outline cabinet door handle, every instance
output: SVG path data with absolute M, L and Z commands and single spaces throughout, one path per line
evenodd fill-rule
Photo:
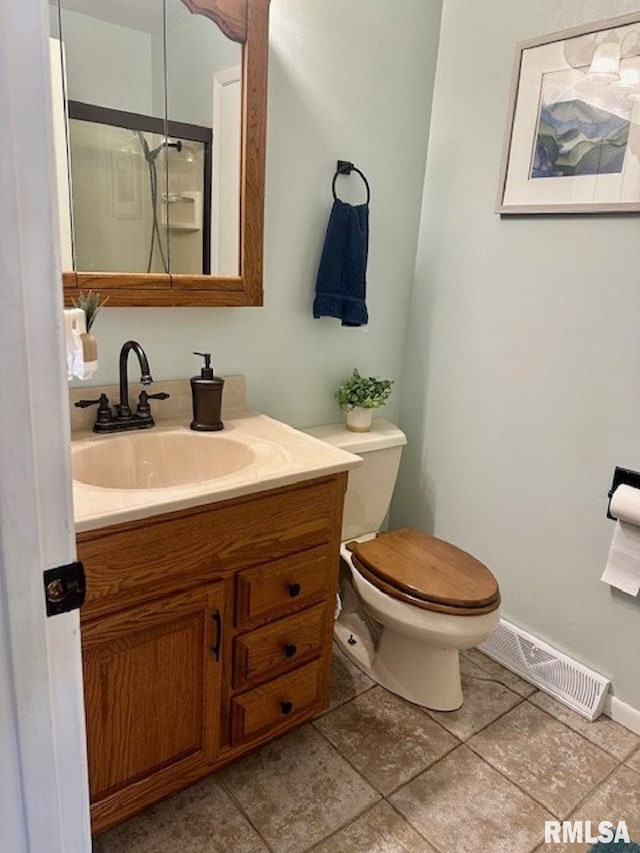
M 298 583 L 289 583 L 287 587 L 289 596 L 293 598 L 297 597 L 301 591 L 301 585 Z
M 222 622 L 220 613 L 217 608 L 212 614 L 212 618 L 215 624 L 216 634 L 215 644 L 211 648 L 213 655 L 217 663 L 220 658 L 221 643 L 222 635 Z
M 293 703 L 289 701 L 284 701 L 280 702 L 281 709 L 283 714 L 290 714 L 293 709 Z
M 296 654 L 297 650 L 297 646 L 292 643 L 286 643 L 283 648 L 283 655 L 287 658 L 292 658 Z

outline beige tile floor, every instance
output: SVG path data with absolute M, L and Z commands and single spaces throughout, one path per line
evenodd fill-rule
M 95 839 L 94 853 L 342 853 L 529 853 L 587 851 L 591 845 L 543 845 L 545 819 L 626 820 L 632 838 L 640 842 L 640 738 L 606 717 L 591 724 L 473 649 L 462 660 L 465 703 L 459 711 L 447 714 L 424 711 L 377 686 L 337 651 L 334 659 L 332 703 L 328 711 L 296 731 L 264 747 L 226 769 Z

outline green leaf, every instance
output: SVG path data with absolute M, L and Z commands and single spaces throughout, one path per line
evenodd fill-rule
M 341 407 L 352 408 L 357 406 L 364 408 L 378 408 L 383 406 L 387 401 L 391 393 L 392 380 L 369 376 L 369 377 L 362 376 L 357 368 L 354 368 L 351 376 L 335 391 L 335 398 Z

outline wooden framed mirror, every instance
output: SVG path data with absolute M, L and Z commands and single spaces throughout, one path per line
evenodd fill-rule
M 231 176 L 237 189 L 237 203 L 220 216 L 232 222 L 237 247 L 231 272 L 228 265 L 216 275 L 181 271 L 178 265 L 165 263 L 154 272 L 127 271 L 116 265 L 117 271 L 103 271 L 99 264 L 83 270 L 78 262 L 83 256 L 74 252 L 76 270 L 63 272 L 65 304 L 69 304 L 82 292 L 93 290 L 108 298 L 108 306 L 258 306 L 263 304 L 263 237 L 269 0 L 174 0 L 188 17 L 197 15 L 203 26 L 212 22 L 226 38 L 237 44 L 241 54 L 238 92 L 240 104 L 239 153 Z M 191 125 L 173 121 L 164 109 L 164 142 L 156 144 L 160 136 L 147 143 L 142 136 L 142 124 L 127 125 L 130 134 L 137 134 L 149 163 L 173 148 L 181 151 L 182 143 L 172 141 L 173 128 L 183 129 L 185 139 L 198 139 L 198 133 L 189 136 Z M 125 181 L 123 194 L 110 202 L 122 218 L 133 217 L 134 196 L 128 196 Z M 87 119 L 86 105 L 74 103 L 69 115 Z M 159 197 L 167 203 L 178 200 L 168 182 Z M 197 230 L 186 225 L 171 225 L 167 211 L 165 226 L 169 229 Z M 157 0 L 162 10 L 166 30 L 168 0 Z M 113 159 L 113 166 L 116 184 L 118 163 Z M 165 75 L 165 108 L 167 101 L 167 79 Z M 82 211 L 80 206 L 73 216 L 78 219 Z M 163 36 L 166 56 L 167 32 Z M 217 189 L 214 169 L 214 197 Z M 147 117 L 135 116 L 137 122 Z M 208 266 L 208 261 L 203 261 L 203 270 Z M 216 129 L 213 128 L 214 150 Z M 206 85 L 212 85 L 208 75 Z M 205 167 L 205 187 L 208 179 Z M 157 123 L 160 119 L 148 117 Z M 156 204 L 154 196 L 154 220 Z

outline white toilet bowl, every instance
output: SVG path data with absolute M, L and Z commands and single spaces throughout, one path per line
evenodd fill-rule
M 370 433 L 347 432 L 342 423 L 309 428 L 310 435 L 362 456 L 363 465 L 350 471 L 342 529 L 342 554 L 341 587 L 342 609 L 335 623 L 336 642 L 357 665 L 386 688 L 424 707 L 445 711 L 457 709 L 463 703 L 458 653 L 486 639 L 498 627 L 500 597 L 497 582 L 488 568 L 467 553 L 443 541 L 408 528 L 378 535 L 391 501 L 405 436 L 394 424 L 381 419 L 374 419 Z M 349 550 L 355 539 L 355 553 Z
M 380 627 L 377 639 L 357 628 L 364 624 L 345 614 L 346 622 L 336 622 L 335 638 L 340 646 L 355 663 L 381 685 L 415 703 L 434 710 L 449 711 L 459 708 L 463 701 L 459 664 L 459 651 L 470 648 L 483 641 L 499 626 L 499 610 L 475 616 L 461 616 L 422 609 L 387 595 L 363 577 L 355 566 L 348 550 L 343 546 L 340 553 L 349 568 L 354 587 L 367 613 Z

